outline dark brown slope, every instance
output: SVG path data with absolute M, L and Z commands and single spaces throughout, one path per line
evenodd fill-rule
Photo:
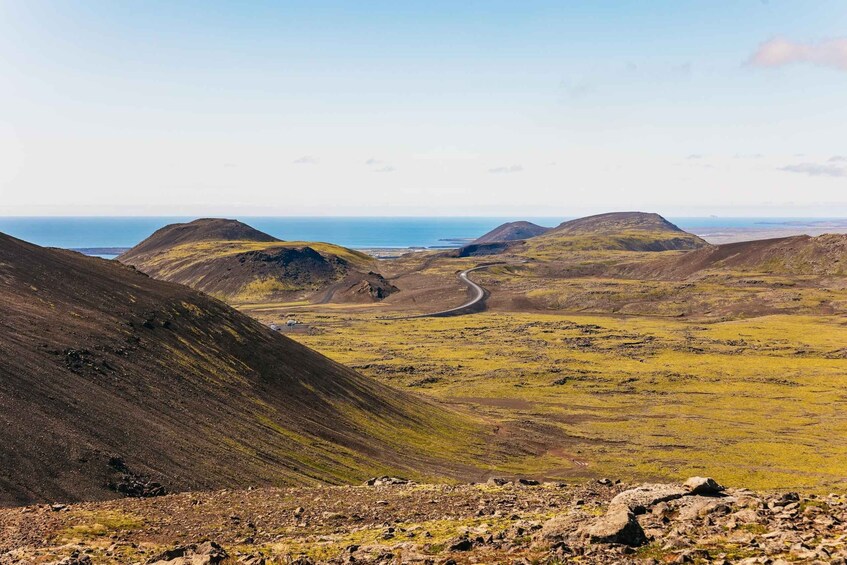
M 522 240 L 537 236 L 547 232 L 552 228 L 543 227 L 527 221 L 517 221 L 503 224 L 494 229 L 475 240 L 472 244 L 484 244 Z
M 436 445 L 439 434 L 461 428 L 474 437 L 462 419 L 411 396 L 372 381 L 272 331 L 226 305 L 183 286 L 154 280 L 126 266 L 65 251 L 41 248 L 0 233 L 0 505 L 56 500 L 103 499 L 118 496 L 108 484 L 120 481 L 127 468 L 131 474 L 160 482 L 169 490 L 355 481 L 381 471 L 437 476 L 462 474 L 454 463 L 444 465 L 417 445 Z
M 213 218 L 204 218 L 185 223 L 170 224 L 158 230 L 133 248 L 130 254 L 135 255 L 141 255 L 156 252 L 190 242 L 226 240 L 233 241 L 276 242 L 281 240 L 236 220 Z
M 707 247 L 681 255 L 622 267 L 624 274 L 641 277 L 674 280 L 681 280 L 705 271 L 717 270 L 780 275 L 847 275 L 847 234 L 826 234 L 817 237 L 799 236 L 742 242 Z
M 204 219 L 185 224 L 174 224 L 163 228 L 118 258 L 121 262 L 130 265 L 155 278 L 187 285 L 232 303 L 248 303 L 312 299 L 318 301 L 366 302 L 379 300 L 398 290 L 376 273 L 376 260 L 363 253 L 332 244 L 312 242 L 283 242 L 237 221 L 218 219 Z

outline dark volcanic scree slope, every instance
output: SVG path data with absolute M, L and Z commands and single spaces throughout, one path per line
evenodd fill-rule
M 0 233 L 0 505 L 112 498 L 121 490 L 157 481 L 169 491 L 267 485 L 354 482 L 380 472 L 402 473 L 411 477 L 471 476 L 473 469 L 446 460 L 453 457 L 434 437 L 476 437 L 477 428 L 455 414 L 371 380 L 269 329 L 221 302 L 181 285 L 155 280 L 127 266 L 66 251 L 41 248 Z

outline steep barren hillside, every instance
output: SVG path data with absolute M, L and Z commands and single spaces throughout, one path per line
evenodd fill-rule
M 0 504 L 111 498 L 120 493 L 156 494 L 158 482 L 168 491 L 360 480 L 383 470 L 414 476 L 461 476 L 469 471 L 455 463 L 441 463 L 455 448 L 467 453 L 476 431 L 452 413 L 368 379 L 276 333 L 222 303 L 181 285 L 154 280 L 122 264 L 35 246 L 0 233 L 0 446 Z M 439 444 L 441 434 L 452 439 L 449 445 Z
M 380 300 L 398 290 L 376 272 L 376 260 L 366 254 L 331 244 L 304 242 L 283 242 L 234 220 L 202 219 L 193 222 L 166 226 L 118 258 L 121 262 L 133 266 L 155 278 L 184 284 L 230 302 L 256 302 L 298 300 L 365 302 Z
M 551 228 L 543 227 L 527 221 L 517 221 L 503 224 L 475 240 L 472 244 L 483 244 L 521 240 L 527 239 L 548 232 Z
M 539 256 L 553 258 L 557 251 L 657 251 L 694 249 L 709 246 L 704 240 L 692 234 L 687 233 L 657 214 L 637 212 L 623 212 L 596 215 L 565 222 L 542 235 L 533 238 L 528 241 L 529 253 Z

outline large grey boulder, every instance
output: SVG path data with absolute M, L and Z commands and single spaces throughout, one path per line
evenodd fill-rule
M 688 494 L 704 496 L 716 496 L 721 494 L 726 489 L 710 477 L 689 477 L 682 486 L 690 493 Z
M 212 541 L 207 541 L 202 543 L 178 547 L 168 550 L 149 560 L 147 565 L 216 565 L 222 563 L 227 557 L 226 551 L 218 544 Z
M 611 543 L 622 544 L 635 547 L 648 542 L 645 533 L 632 512 L 622 507 L 611 509 L 603 516 L 584 529 L 584 533 L 592 543 Z
M 584 522 L 584 518 L 574 514 L 562 514 L 552 517 L 544 523 L 540 532 L 540 538 L 546 541 L 560 541 L 578 533 L 580 527 Z
M 621 492 L 612 499 L 609 509 L 623 508 L 635 514 L 643 514 L 650 508 L 659 503 L 677 499 L 682 497 L 689 493 L 689 491 L 677 485 L 669 484 L 645 484 L 635 488 Z

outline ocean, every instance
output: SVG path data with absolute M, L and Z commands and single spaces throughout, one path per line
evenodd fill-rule
M 422 248 L 456 247 L 476 238 L 506 221 L 527 220 L 545 226 L 554 226 L 570 218 L 442 217 L 239 217 L 237 219 L 283 240 L 325 241 L 357 249 Z M 105 257 L 112 257 L 122 249 L 134 246 L 159 228 L 171 223 L 190 221 L 194 217 L 0 217 L 0 232 L 40 245 L 80 250 Z M 669 219 L 683 229 L 714 243 L 802 234 L 817 235 L 827 232 L 847 233 L 847 218 L 741 218 L 683 217 Z

